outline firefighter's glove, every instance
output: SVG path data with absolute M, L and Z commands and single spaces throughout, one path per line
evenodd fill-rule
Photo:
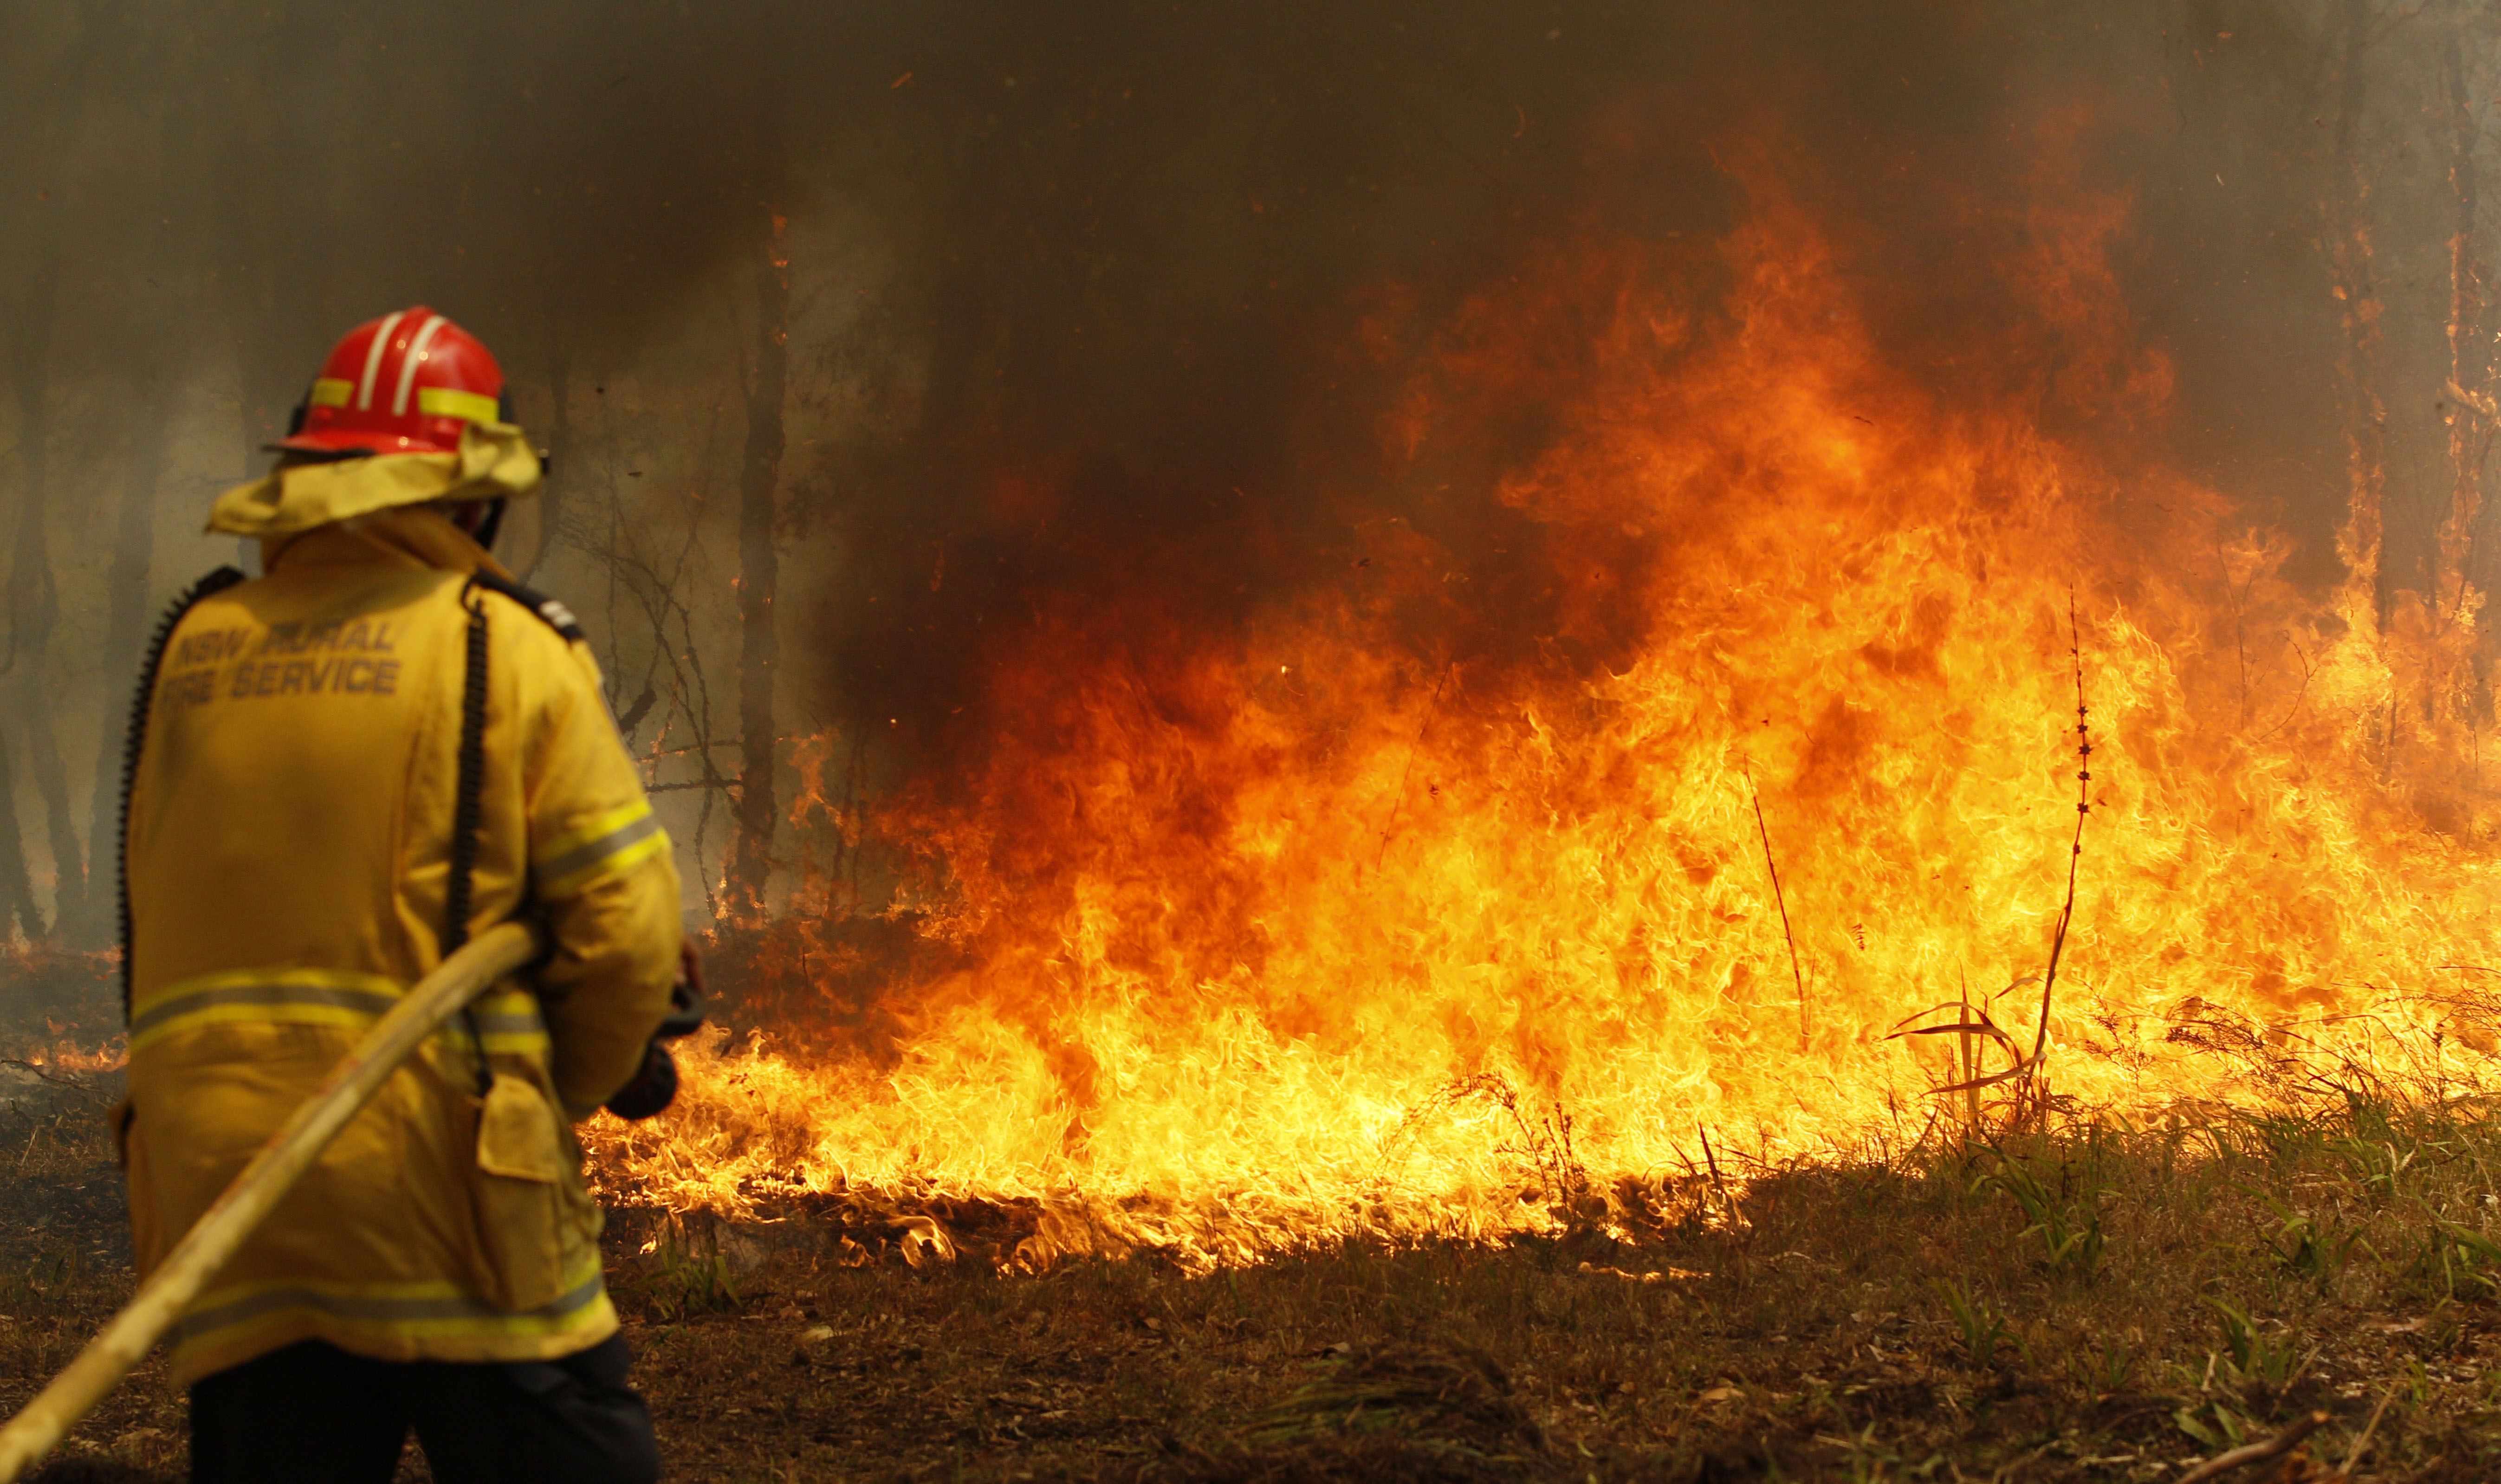
M 640 1121 L 656 1115 L 672 1105 L 680 1081 L 674 1058 L 663 1043 L 689 1035 L 705 1024 L 701 962 L 690 944 L 682 949 L 681 979 L 672 987 L 670 1010 L 649 1043 L 643 1066 L 631 1081 L 606 1103 L 608 1110 L 628 1121 Z
M 669 1013 L 654 1032 L 654 1041 L 677 1040 L 692 1033 L 704 1025 L 706 1006 L 700 963 L 689 947 L 682 961 L 682 977 L 672 988 Z
M 611 1097 L 605 1105 L 609 1111 L 629 1122 L 647 1119 L 663 1112 L 673 1101 L 679 1087 L 679 1077 L 675 1062 L 669 1051 L 656 1038 L 648 1045 L 644 1064 L 632 1081 Z

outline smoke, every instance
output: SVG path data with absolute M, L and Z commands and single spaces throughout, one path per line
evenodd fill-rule
M 1951 402 L 1991 403 L 2033 382 L 2047 426 L 2082 437 L 2112 409 L 2065 402 L 2073 369 L 2044 359 L 2037 285 L 2013 276 L 2038 214 L 2079 198 L 2115 201 L 2130 222 L 2116 244 L 2147 347 L 2203 374 L 2182 401 L 2203 422 L 2118 427 L 2139 460 L 2175 459 L 2292 520 L 2325 577 L 2345 482 L 2329 394 L 2340 322 L 2316 253 L 2252 261 L 2233 211 L 2254 202 L 2316 234 L 2324 144 L 2304 138 L 2249 171 L 2220 213 L 2182 183 L 2247 160 L 2238 136 L 2277 99 L 2197 100 L 2219 117 L 2197 137 L 2178 127 L 2171 7 L 2101 13 L 1781 6 L 1448 7 L 1414 13 L 1288 6 L 1222 19 L 1151 6 L 1107 12 L 1101 25 L 1025 32 L 1008 20 L 927 55 L 820 186 L 892 240 L 894 270 L 867 287 L 875 307 L 836 354 L 870 400 L 908 388 L 816 465 L 819 510 L 845 552 L 845 578 L 808 615 L 824 687 L 942 777 L 1016 721 L 983 709 L 984 660 L 1039 619 L 1079 624 L 1154 672 L 1153 635 L 1216 633 L 1361 559 L 1360 526 L 1396 518 L 1446 551 L 1475 596 L 1413 635 L 1418 651 L 1517 657 L 1556 632 L 1534 523 L 1493 495 L 1552 436 L 1552 404 L 1477 405 L 1471 426 L 1409 460 L 1383 447 L 1408 381 L 1474 294 L 1518 283 L 1582 245 L 1620 248 L 1705 287 L 1719 267 L 1704 248 L 1754 208 L 1733 172 L 1743 163 L 1780 184 L 1840 244 L 1888 351 Z M 2323 37 L 2258 27 L 2255 74 L 2287 90 L 2319 66 Z M 1556 398 L 1576 392 L 1570 364 L 1609 306 L 1556 301 L 1550 342 Z
M 1753 210 L 1727 152 L 1745 150 L 1840 243 L 1887 351 L 1951 401 L 2036 395 L 2046 424 L 2177 463 L 2295 533 L 2309 578 L 2329 581 L 2347 476 L 2334 376 L 2349 340 L 2328 241 L 2355 159 L 2374 172 L 2400 483 L 2433 489 L 2448 209 L 2433 94 L 2455 31 L 2342 0 L 2300 6 L 2138 0 L 2121 6 L 1506 4 L 1009 4 L 496 6 L 460 0 L 413 11 L 187 0 L 123 15 L 62 0 L 0 17 L 0 116 L 20 147 L 0 164 L 18 385 L 42 382 L 40 437 L 129 460 L 188 387 L 231 416 L 207 465 L 236 472 L 278 427 L 329 340 L 358 320 L 420 299 L 456 317 L 500 352 L 531 422 L 559 430 L 559 487 L 578 548 L 557 575 L 605 582 L 597 515 L 645 473 L 726 505 L 773 216 L 788 218 L 792 440 L 782 469 L 787 723 L 880 736 L 886 774 L 942 773 L 1015 723 L 985 706 L 984 667 L 1038 624 L 1072 624 L 1158 663 L 1139 623 L 1214 633 L 1362 559 L 1360 530 L 1396 519 L 1448 554 L 1484 599 L 1418 618 L 1417 648 L 1447 655 L 1521 653 L 1556 628 L 1531 519 L 1492 494 L 1551 436 L 1551 407 L 1504 404 L 1423 457 L 1391 457 L 1385 440 L 1411 378 L 1470 299 L 1576 243 L 1616 247 L 1709 288 L 1709 244 Z M 2009 278 L 2029 213 L 2086 198 L 2123 203 L 2121 314 L 2178 377 L 2168 419 L 2066 396 L 2076 368 L 1995 353 L 2036 333 L 2033 285 Z M 688 653 L 727 645 L 726 566 L 670 568 L 706 590 L 680 624 Z M 106 463 L 46 486 L 64 546 L 104 539 L 72 488 Z M 2354 16 L 2371 24 L 2365 113 L 2337 115 Z M 623 699 L 666 671 L 670 639 L 612 654 Z M 1556 302 L 1550 340 L 1559 395 L 1588 305 Z M 2392 501 L 2392 549 L 2418 564 L 2437 521 Z M 54 684 L 52 695 L 107 712 L 102 671 Z M 165 489 L 167 530 L 188 523 L 193 491 Z M 1600 663 L 1630 632 L 1592 637 L 1578 662 Z M 154 590 L 183 581 L 160 545 Z

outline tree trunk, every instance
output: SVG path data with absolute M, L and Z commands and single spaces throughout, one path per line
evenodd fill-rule
M 48 670 L 49 643 L 58 613 L 57 592 L 49 554 L 47 518 L 50 421 L 47 371 L 57 287 L 58 228 L 49 219 L 29 273 L 13 338 L 11 370 L 17 409 L 19 479 L 17 527 L 8 592 L 9 641 L 5 666 L 25 750 L 45 810 L 47 841 L 55 870 L 54 921 L 79 921 L 83 915 L 86 884 L 83 850 L 75 829 L 69 793 L 53 732 Z
M 41 550 L 41 489 L 45 479 L 46 433 L 43 345 L 49 340 L 52 254 L 47 252 L 30 279 L 12 339 L 10 361 L 18 420 L 19 479 L 17 490 L 20 512 L 32 516 L 37 539 L 29 544 L 20 522 L 20 569 L 24 550 Z M 47 928 L 35 900 L 24 838 L 17 816 L 15 768 L 5 728 L 0 728 L 0 928 L 12 921 L 29 942 L 46 937 Z M 25 643 L 27 624 L 22 583 L 14 575 L 8 597 L 8 644 L 0 661 L 0 674 L 9 675 L 8 690 L 20 713 L 45 705 L 40 683 L 40 662 L 29 663 Z
M 2461 21 L 2451 30 L 2442 49 L 2444 101 L 2452 132 L 2449 171 L 2454 221 L 2449 242 L 2451 299 L 2447 327 L 2450 372 L 2447 392 L 2451 410 L 2448 440 L 2452 481 L 2449 514 L 2438 532 L 2434 599 L 2439 606 L 2439 636 L 2447 642 L 2470 596 L 2477 574 L 2475 538 L 2480 521 L 2483 474 L 2494 431 L 2488 384 L 2490 359 L 2484 329 L 2483 270 L 2476 253 L 2479 186 L 2475 156 L 2480 135 Z M 2432 673 L 2425 678 L 2433 703 L 2471 708 L 2478 703 L 2461 690 L 2467 675 Z M 2454 671 L 2474 658 L 2460 655 L 2446 667 Z M 2435 659 L 2444 658 L 2451 644 L 2435 646 Z
M 302 185 L 277 163 L 288 159 L 295 116 L 270 103 L 263 79 L 300 68 L 291 55 L 292 39 L 338 22 L 334 14 L 285 0 L 269 0 L 256 22 L 237 18 L 231 44 L 236 63 L 216 95 L 224 110 L 205 163 L 216 184 L 205 188 L 204 216 L 212 225 L 214 279 L 235 354 L 240 412 L 238 478 L 259 475 L 272 461 L 265 446 L 283 435 L 291 410 L 305 394 L 333 338 L 348 328 L 326 306 L 333 253 L 305 241 L 293 223 Z M 316 97 L 344 104 L 354 84 L 328 76 Z M 374 317 L 394 306 L 357 305 L 355 319 Z
M 775 532 L 780 461 L 784 448 L 783 406 L 786 381 L 788 279 L 784 234 L 786 219 L 768 211 L 770 228 L 758 276 L 759 305 L 756 361 L 749 394 L 748 433 L 741 480 L 739 605 L 741 627 L 739 685 L 742 762 L 736 820 L 737 837 L 730 874 L 731 915 L 747 922 L 760 922 L 765 908 L 777 815 L 774 684 L 778 648 L 773 607 L 778 576 Z
M 2364 70 L 2373 12 L 2370 0 L 2339 0 L 2331 18 L 2340 51 L 2328 223 L 2336 296 L 2343 302 L 2346 345 L 2337 372 L 2348 449 L 2349 509 L 2336 543 L 2349 574 L 2340 596 L 2341 616 L 2373 638 L 2383 629 L 2388 598 L 2383 561 L 2385 412 L 2380 390 L 2382 340 L 2370 223 L 2371 167 L 2363 151 L 2362 120 L 2367 91 Z
M 2453 131 L 2448 174 L 2452 195 L 2453 226 L 2449 241 L 2451 299 L 2447 327 L 2451 392 L 2474 396 L 2482 392 L 2489 361 L 2482 331 L 2483 310 L 2480 268 L 2475 252 L 2479 196 L 2475 155 L 2480 130 L 2469 84 L 2463 38 L 2452 30 L 2443 50 L 2444 99 Z M 2442 537 L 2443 584 L 2465 577 L 2466 548 L 2481 500 L 2481 446 L 2488 429 L 2471 401 L 2453 407 L 2449 442 L 2452 473 L 2451 514 Z
M 120 769 L 131 692 L 150 619 L 149 597 L 157 491 L 172 443 L 172 423 L 166 404 L 173 381 L 159 367 L 135 388 L 108 578 L 108 616 L 101 660 L 106 683 L 106 710 L 97 747 L 89 841 L 91 861 L 118 860 Z M 86 914 L 79 923 L 63 927 L 81 946 L 100 946 L 114 930 L 97 870 L 91 869 Z
M 15 803 L 15 774 L 4 735 L 0 737 L 0 934 L 5 934 L 12 921 L 28 943 L 44 937 L 47 931 L 35 900 Z
M 83 923 L 86 912 L 86 878 L 83 850 L 75 826 L 72 800 L 55 737 L 49 683 L 49 643 L 58 616 L 58 594 L 49 554 L 46 471 L 40 446 L 49 428 L 24 421 L 22 398 L 20 427 L 25 430 L 24 479 L 12 569 L 10 602 L 17 673 L 15 684 L 27 760 L 44 806 L 47 843 L 54 870 L 54 925 Z

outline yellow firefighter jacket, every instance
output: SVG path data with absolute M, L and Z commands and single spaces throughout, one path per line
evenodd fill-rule
M 471 932 L 529 910 L 544 917 L 556 947 L 543 966 L 491 992 L 393 1076 L 182 1320 L 172 1367 L 178 1386 L 307 1337 L 378 1359 L 548 1360 L 600 1341 L 617 1325 L 601 1280 L 598 1208 L 583 1188 L 572 1126 L 632 1077 L 666 1005 L 680 943 L 678 872 L 603 701 L 593 659 L 522 601 L 469 583 L 484 554 L 438 513 L 420 508 L 382 511 L 264 543 L 268 572 L 191 605 L 162 648 L 132 784 L 125 846 L 130 924 L 129 1105 L 123 1124 L 137 1263 L 148 1273 L 394 997 L 440 961 L 472 609 L 484 618 L 486 694 Z

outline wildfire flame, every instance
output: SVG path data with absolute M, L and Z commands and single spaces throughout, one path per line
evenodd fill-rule
M 1973 370 L 1903 366 L 1881 347 L 1863 292 L 1812 219 L 1755 169 L 1746 221 L 1715 244 L 1559 250 L 1439 324 L 1384 440 L 1393 477 L 1413 477 L 1471 422 L 1528 402 L 1554 412 L 1542 451 L 1502 476 L 1496 497 L 1520 546 L 1462 555 L 1398 516 L 1369 517 L 1343 578 L 1273 603 L 1244 631 L 1175 635 L 1135 611 L 1052 614 L 990 668 L 994 714 L 1014 718 L 969 775 L 903 793 L 855 825 L 916 853 L 918 954 L 851 1035 L 790 1022 L 736 1051 L 689 1046 L 681 1107 L 651 1125 L 596 1130 L 603 1169 L 667 1204 L 739 1208 L 768 1189 L 1039 1203 L 1028 1253 L 1150 1241 L 1213 1262 L 1338 1231 L 1495 1233 L 1550 1224 L 1573 1201 L 1620 1219 L 1643 1192 L 1718 1167 L 1917 1136 L 1959 1109 L 1960 1038 L 1893 1034 L 1918 1013 L 1968 998 L 2028 1051 L 2077 824 L 2077 665 L 2096 743 L 2073 923 L 2046 1029 L 2046 1082 L 2063 1105 L 2132 1117 L 2193 1099 L 2297 1099 L 2343 1076 L 2475 1087 L 2493 1043 L 2479 1028 L 2496 877 L 2466 689 L 2478 612 L 2464 590 L 2407 601 L 2384 633 L 2364 575 L 2325 602 L 2283 578 L 2292 542 L 2127 447 L 2161 422 L 2168 370 L 2132 338 L 2107 263 L 2127 205 L 2072 191 L 2023 223 L 2027 345 L 1971 347 Z M 826 903 L 780 925 L 784 972 L 804 980 L 840 956 Z M 1467 654 L 1417 638 L 1519 611 L 1543 615 L 1540 630 Z M 1386 365 L 1415 332 L 1392 305 L 1354 337 Z M 826 820 L 821 789 L 801 799 L 798 823 Z
M 83 1047 L 64 1040 L 50 1047 L 35 1051 L 22 1059 L 12 1059 L 40 1075 L 46 1073 L 90 1074 L 121 1071 L 127 1064 L 127 1051 L 117 1043 L 99 1047 Z

